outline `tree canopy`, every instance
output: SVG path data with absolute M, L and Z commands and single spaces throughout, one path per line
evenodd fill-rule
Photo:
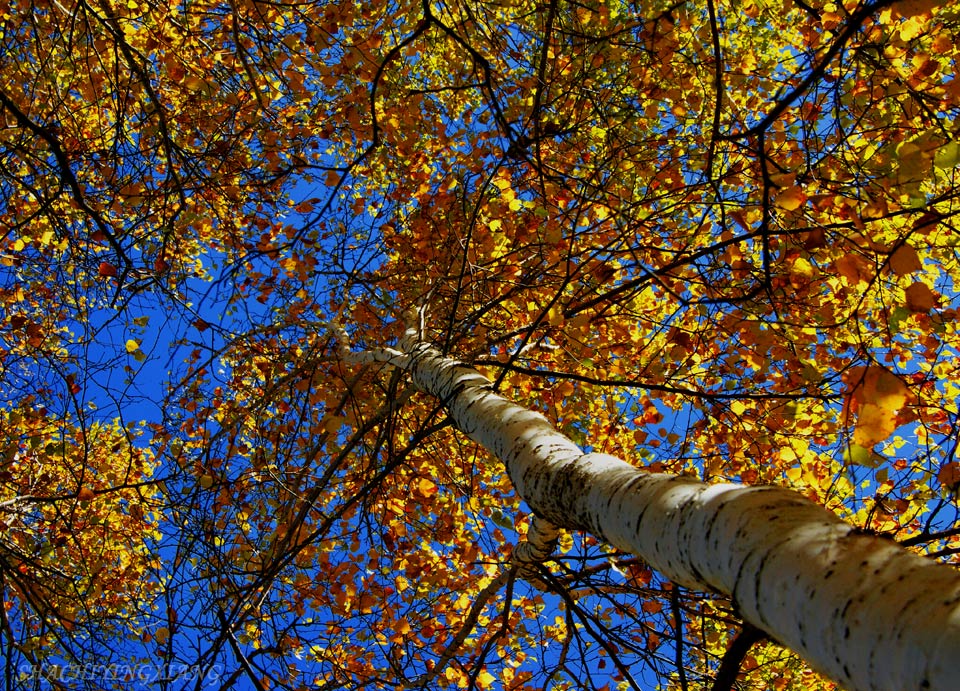
M 544 415 L 576 443 L 656 472 L 793 488 L 855 526 L 952 565 L 958 550 L 960 339 L 957 330 L 960 84 L 956 76 L 960 8 L 929 0 L 859 2 L 459 0 L 449 2 L 0 0 L 0 632 L 6 689 L 31 688 L 40 676 L 69 687 L 150 682 L 246 688 L 636 689 L 833 688 L 795 656 L 741 621 L 734 602 L 669 582 L 642 561 L 586 533 L 563 533 L 552 560 L 521 566 L 510 558 L 531 520 L 502 464 L 456 430 L 439 401 L 416 389 L 402 369 L 343 357 L 343 333 L 356 350 L 395 345 L 415 312 L 422 340 L 486 373 L 500 392 Z

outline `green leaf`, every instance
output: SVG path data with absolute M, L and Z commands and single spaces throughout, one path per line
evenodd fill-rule
M 934 164 L 937 168 L 944 169 L 950 169 L 960 163 L 960 143 L 955 141 L 951 141 L 937 150 L 934 159 Z
M 843 461 L 845 465 L 857 465 L 871 467 L 875 465 L 873 453 L 871 449 L 852 442 L 843 452 Z
M 513 521 L 508 518 L 499 508 L 491 508 L 491 520 L 499 527 L 508 530 L 513 530 L 514 528 Z
M 899 334 L 901 322 L 905 319 L 908 318 L 911 314 L 910 310 L 903 306 L 898 306 L 891 310 L 889 318 L 889 324 L 892 331 Z

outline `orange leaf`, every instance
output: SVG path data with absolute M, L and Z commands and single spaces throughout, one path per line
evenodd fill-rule
M 113 277 L 117 276 L 117 268 L 112 264 L 105 261 L 100 263 L 98 270 L 99 275 L 103 277 Z
M 654 614 L 660 612 L 662 609 L 662 603 L 656 600 L 646 600 L 641 604 L 641 609 L 645 612 Z
M 802 189 L 798 187 L 791 187 L 784 190 L 777 195 L 776 202 L 777 206 L 788 211 L 793 211 L 800 207 L 806 200 L 806 196 Z
M 864 375 L 861 402 L 870 403 L 887 407 L 899 408 L 905 403 L 908 391 L 906 384 L 897 376 L 884 368 L 877 366 L 869 367 Z
M 847 279 L 848 283 L 854 285 L 858 283 L 862 278 L 860 270 L 858 258 L 850 253 L 834 261 L 834 268 L 840 275 Z

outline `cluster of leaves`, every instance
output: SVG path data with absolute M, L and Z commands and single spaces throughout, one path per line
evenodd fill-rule
M 5 598 L 4 631 L 7 646 L 37 665 L 72 646 L 69 639 L 83 640 L 93 649 L 142 624 L 141 605 L 159 590 L 159 559 L 151 548 L 159 537 L 158 488 L 150 479 L 155 463 L 149 450 L 135 445 L 136 430 L 95 422 L 82 426 L 52 416 L 25 399 L 2 411 L 3 459 L 0 475 L 0 570 Z
M 428 306 L 424 335 L 446 352 L 481 367 L 503 392 L 544 413 L 575 441 L 658 471 L 794 487 L 853 522 L 950 562 L 957 550 L 957 386 L 960 357 L 956 310 L 960 82 L 955 78 L 960 12 L 948 4 L 919 0 L 746 2 L 500 0 L 382 3 L 322 0 L 283 4 L 246 0 L 170 3 L 0 0 L 0 303 L 0 593 L 6 686 L 19 687 L 19 661 L 147 660 L 158 668 L 215 671 L 222 686 L 338 688 L 699 688 L 711 682 L 781 689 L 830 687 L 773 644 L 747 645 L 731 604 L 663 582 L 642 563 L 587 536 L 565 536 L 555 561 L 521 570 L 508 560 L 529 519 L 501 466 L 450 427 L 439 403 L 414 391 L 400 371 L 339 362 L 334 326 L 345 325 L 355 348 L 395 343 L 411 307 Z

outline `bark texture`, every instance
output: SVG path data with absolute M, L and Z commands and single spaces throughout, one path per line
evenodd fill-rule
M 543 417 L 499 395 L 481 373 L 408 336 L 398 350 L 386 349 L 350 355 L 352 360 L 387 362 L 408 370 L 417 388 L 441 400 L 458 429 L 502 460 L 520 495 L 540 517 L 562 528 L 585 530 L 623 550 L 634 553 L 671 580 L 693 588 L 716 591 L 734 599 L 744 619 L 803 657 L 814 667 L 852 691 L 960 689 L 960 573 L 908 552 L 890 540 L 861 534 L 827 510 L 786 489 L 728 484 L 707 485 L 687 478 L 647 472 L 613 456 L 584 452 Z

